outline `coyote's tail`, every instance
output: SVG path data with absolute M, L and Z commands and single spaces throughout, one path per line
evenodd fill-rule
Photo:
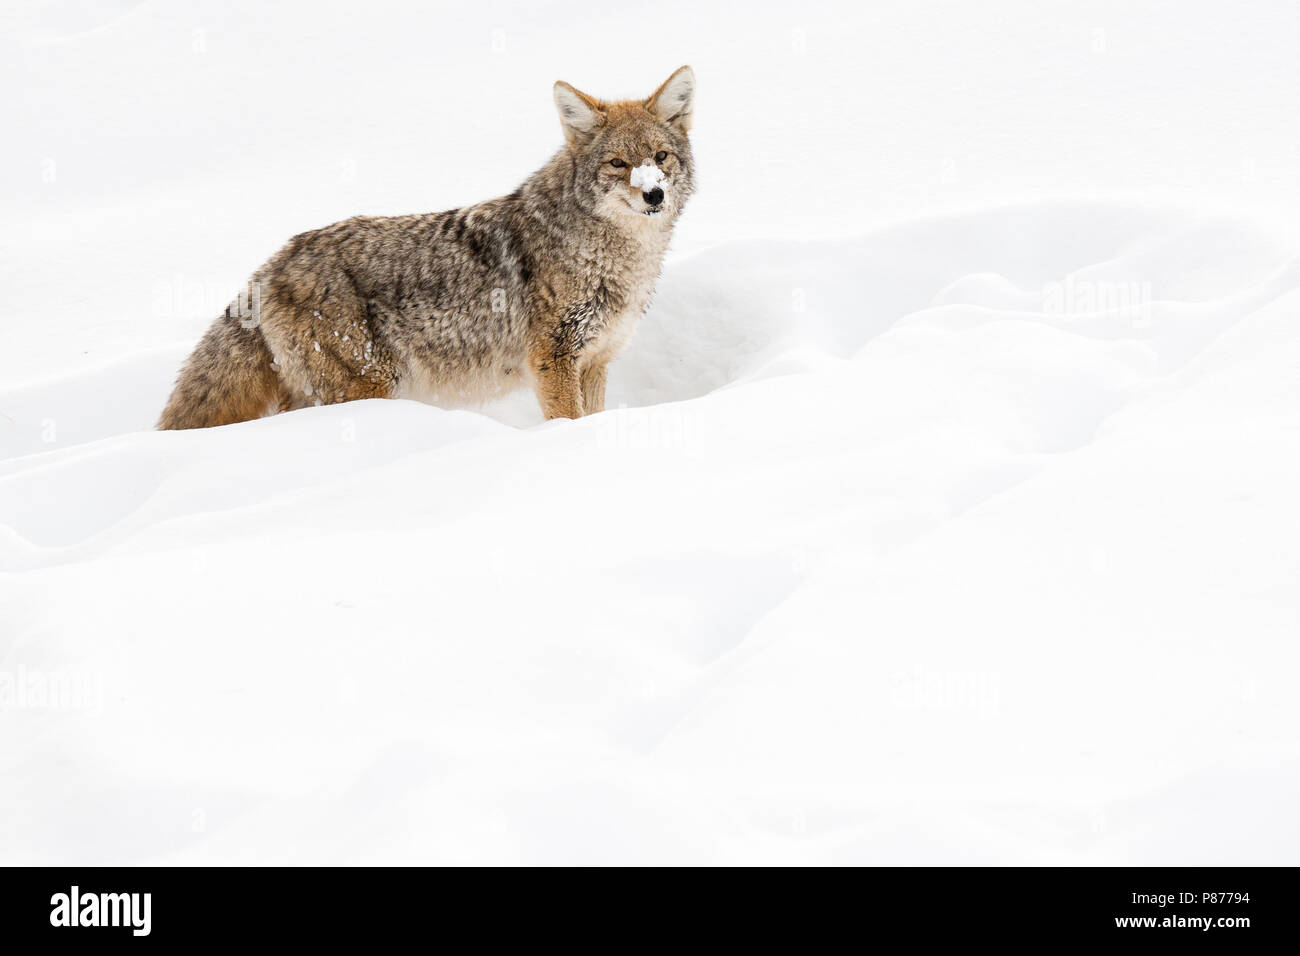
M 239 318 L 226 314 L 210 327 L 183 366 L 174 389 L 157 425 L 158 429 L 190 429 L 211 427 L 255 419 L 277 409 L 282 402 L 282 392 L 271 354 L 258 327 L 244 327 Z

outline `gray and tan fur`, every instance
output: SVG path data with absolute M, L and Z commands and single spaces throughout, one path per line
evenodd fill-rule
M 674 224 L 694 186 L 689 138 L 694 94 L 694 72 L 683 66 L 646 100 L 603 102 L 558 82 L 553 92 L 567 144 L 510 195 L 447 212 L 391 217 L 358 217 L 296 236 L 252 276 L 246 293 L 214 322 L 186 362 L 157 427 L 167 429 L 212 427 L 311 405 L 378 397 L 407 397 L 447 404 L 481 401 L 527 385 L 534 389 L 546 418 L 574 418 L 603 410 L 607 366 L 625 345 L 652 294 Z M 631 172 L 650 163 L 664 174 L 659 189 L 631 185 Z

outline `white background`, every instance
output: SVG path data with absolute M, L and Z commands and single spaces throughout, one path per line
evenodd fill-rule
M 1295 701 L 1300 387 L 1296 5 L 1279 3 L 497 3 L 8 3 L 0 31 L 0 200 L 0 860 L 7 862 L 458 862 L 1287 863 L 1296 861 L 1300 707 Z M 654 306 L 610 379 L 610 413 L 543 426 L 530 395 L 469 412 L 387 401 L 316 409 L 204 433 L 150 432 L 179 362 L 240 282 L 292 234 L 351 215 L 438 210 L 508 192 L 561 144 L 549 89 L 560 78 L 601 97 L 643 96 L 683 62 L 696 68 L 698 193 L 680 224 Z

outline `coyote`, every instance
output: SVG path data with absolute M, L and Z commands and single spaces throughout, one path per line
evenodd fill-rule
M 675 221 L 693 190 L 693 164 L 689 140 L 695 88 L 692 68 L 683 65 L 645 100 L 603 102 L 561 81 L 554 85 L 554 99 L 567 143 L 510 195 L 446 212 L 389 217 L 357 217 L 298 235 L 255 272 L 240 295 L 210 327 L 184 365 L 157 427 L 171 429 L 212 427 L 312 405 L 379 397 L 413 398 L 445 405 L 481 401 L 530 384 L 547 418 L 575 418 L 604 409 L 607 364 L 620 352 L 649 303 Z

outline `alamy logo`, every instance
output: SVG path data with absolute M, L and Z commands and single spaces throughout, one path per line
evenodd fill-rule
M 51 898 L 50 924 L 57 927 L 131 927 L 134 936 L 148 936 L 151 928 L 151 893 L 93 893 L 81 894 L 78 886 L 72 885 L 70 893 L 56 893 Z

